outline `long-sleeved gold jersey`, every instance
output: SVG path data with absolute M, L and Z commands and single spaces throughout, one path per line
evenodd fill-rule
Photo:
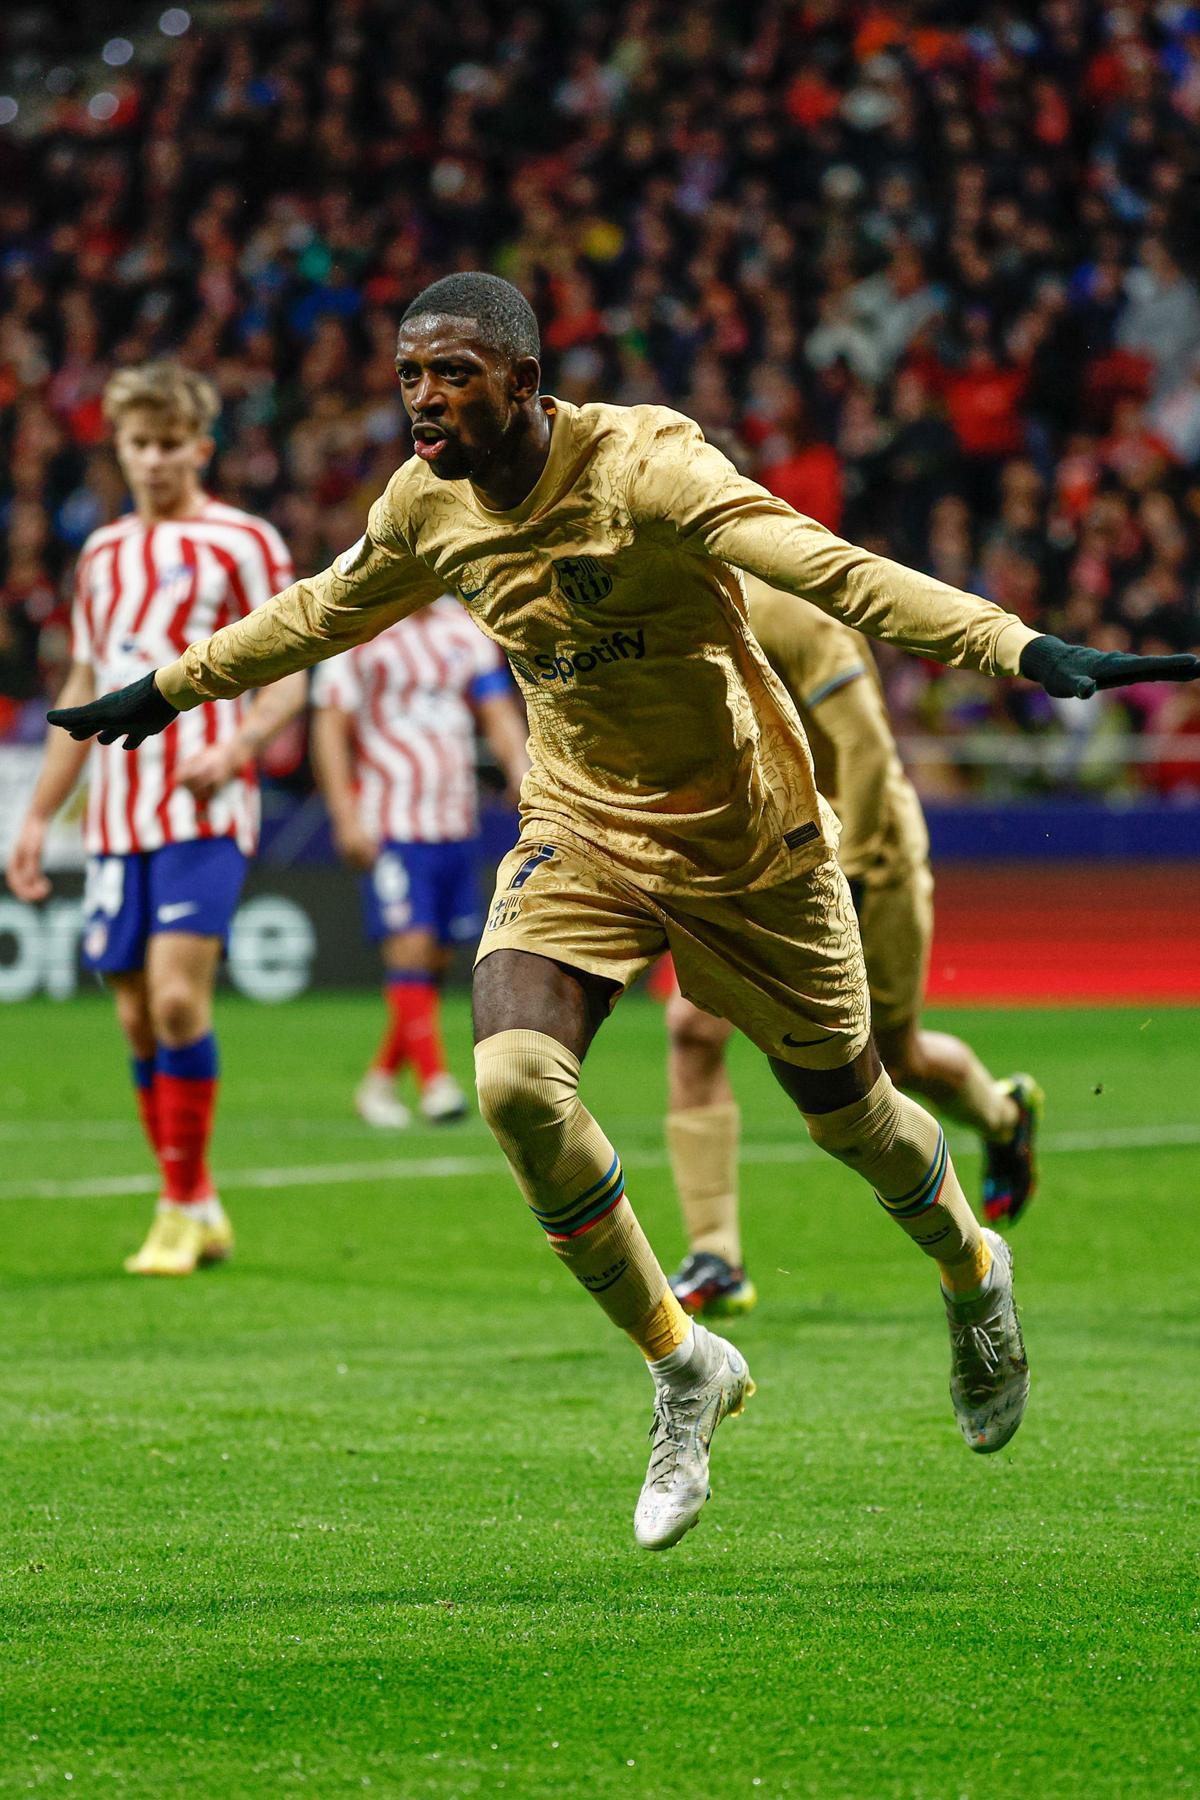
M 928 832 L 919 798 L 903 767 L 888 717 L 882 684 L 868 645 L 857 632 L 749 576 L 746 583 L 751 629 L 795 703 L 810 746 L 818 790 L 832 804 L 842 826 L 838 858 L 848 878 L 882 886 L 900 879 L 926 862 L 929 850 Z
M 259 686 L 365 639 L 449 589 L 508 656 L 528 705 L 531 766 L 522 794 L 523 823 L 577 841 L 649 893 L 720 894 L 770 884 L 797 870 L 796 848 L 811 842 L 818 856 L 828 832 L 797 712 L 748 630 L 741 569 L 865 631 L 950 663 L 995 674 L 1017 672 L 1019 653 L 1035 634 L 999 608 L 846 543 L 737 472 L 686 417 L 656 406 L 572 405 L 545 399 L 553 433 L 544 472 L 521 506 L 502 512 L 487 509 L 467 481 L 443 482 L 417 457 L 401 466 L 371 510 L 365 536 L 325 573 L 293 585 L 256 613 L 194 646 L 158 677 L 163 694 L 180 708 Z

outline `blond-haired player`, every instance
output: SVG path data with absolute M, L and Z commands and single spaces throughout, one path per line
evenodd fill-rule
M 921 1026 L 933 920 L 929 840 L 919 797 L 902 768 L 874 661 L 862 636 L 795 597 L 747 577 L 749 625 L 796 705 L 811 750 L 817 789 L 831 802 L 842 826 L 837 856 L 856 901 L 871 1000 L 873 1035 L 891 1081 L 920 1095 L 979 1133 L 986 1147 L 983 1203 L 988 1222 L 1014 1222 L 1035 1189 L 1034 1136 L 1042 1096 L 1027 1074 L 997 1081 L 962 1039 Z M 757 1297 L 742 1258 L 737 1175 L 740 1112 L 724 1064 L 732 1027 L 676 992 L 668 1001 L 668 1147 L 690 1251 L 670 1282 L 686 1311 L 724 1317 L 751 1309 Z
M 740 1410 L 754 1386 L 740 1352 L 684 1314 L 625 1196 L 620 1158 L 578 1096 L 581 1059 L 615 999 L 667 947 L 685 993 L 740 1026 L 764 1052 L 818 1144 L 853 1168 L 938 1270 L 950 1321 L 953 1407 L 971 1448 L 994 1451 L 1017 1430 L 1029 1387 L 1006 1242 L 980 1228 L 961 1191 L 936 1122 L 889 1081 L 870 1037 L 868 993 L 856 918 L 795 709 L 748 629 L 740 570 L 751 572 L 866 630 L 952 664 L 1029 676 L 1066 695 L 1129 679 L 1194 679 L 1200 659 L 1103 655 L 1036 634 L 1000 609 L 843 542 L 739 474 L 686 417 L 656 406 L 569 405 L 541 395 L 537 319 L 517 289 L 490 275 L 466 272 L 435 283 L 412 302 L 400 325 L 396 365 L 416 447 L 371 510 L 363 538 L 325 571 L 117 694 L 53 716 L 72 731 L 135 744 L 208 698 L 238 693 L 362 641 L 451 588 L 508 656 L 527 701 L 532 767 L 522 790 L 522 839 L 501 865 L 474 975 L 478 1101 L 551 1248 L 649 1363 L 656 1389 L 650 1462 L 634 1516 L 638 1543 L 661 1550 L 695 1525 L 709 1490 L 709 1442 L 721 1419 Z
M 57 728 L 49 732 L 42 770 L 7 864 L 9 888 L 23 901 L 40 902 L 51 890 L 41 864 L 46 828 L 90 759 L 87 814 L 84 961 L 108 981 L 128 1046 L 139 1112 L 161 1172 L 161 1199 L 145 1243 L 124 1265 L 131 1273 L 180 1275 L 229 1255 L 233 1234 L 208 1171 L 207 1154 L 217 1092 L 217 1049 L 212 1027 L 212 992 L 222 949 L 257 834 L 258 805 L 252 758 L 302 702 L 306 679 L 298 673 L 254 700 L 202 705 L 128 757 L 110 746 L 90 751 Z M 245 616 L 292 578 L 291 561 L 274 526 L 209 496 L 201 486 L 220 402 L 211 383 L 181 365 L 159 362 L 118 371 L 104 389 L 104 409 L 134 509 L 88 537 L 77 564 L 72 620 L 72 664 L 59 704 L 76 706 L 179 653 L 193 637 Z

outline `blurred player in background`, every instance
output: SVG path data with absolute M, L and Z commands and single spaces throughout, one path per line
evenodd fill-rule
M 388 1024 L 373 1062 L 355 1093 L 356 1110 L 373 1127 L 404 1128 L 411 1115 L 394 1088 L 399 1071 L 411 1064 L 418 1086 L 420 1112 L 429 1121 L 451 1121 L 465 1114 L 467 1099 L 446 1067 L 439 1017 L 439 987 L 455 943 L 477 939 L 482 922 L 477 863 L 478 799 L 475 760 L 475 724 L 483 731 L 514 797 L 527 770 L 526 724 L 501 654 L 477 629 L 449 596 L 319 667 L 314 677 L 313 760 L 341 855 L 369 873 L 363 887 L 367 935 L 381 946 Z
M 873 1034 L 885 1069 L 896 1086 L 915 1092 L 978 1133 L 985 1146 L 984 1213 L 990 1223 L 1013 1223 L 1035 1188 L 1034 1138 L 1043 1095 L 1028 1074 L 997 1081 L 962 1039 L 923 1028 L 920 1022 L 933 926 L 929 840 L 920 801 L 900 762 L 874 660 L 863 637 L 802 601 L 746 576 L 750 627 L 796 705 L 813 757 L 817 789 L 832 803 L 841 824 L 838 858 L 856 901 L 870 992 Z M 703 1011 L 676 990 L 668 1000 L 668 1149 L 690 1251 L 670 1282 L 688 1312 L 721 1316 L 751 1310 L 757 1294 L 745 1271 L 741 1247 L 737 1171 L 740 1113 L 724 1064 L 732 1025 Z
M 124 1264 L 130 1273 L 180 1275 L 229 1255 L 234 1237 L 206 1165 L 218 1083 L 217 1047 L 212 1028 L 212 994 L 219 962 L 259 825 L 253 757 L 303 701 L 305 676 L 295 675 L 251 700 L 205 704 L 129 756 L 115 747 L 78 745 L 64 731 L 50 729 L 40 776 L 8 861 L 7 882 L 18 899 L 37 903 L 51 891 L 42 867 L 45 832 L 91 757 L 86 828 L 84 962 L 107 979 L 128 1045 L 138 1108 L 163 1178 L 157 1213 L 142 1248 Z M 210 433 L 220 405 L 213 385 L 183 367 L 161 362 L 118 371 L 107 384 L 103 406 L 134 509 L 88 537 L 77 565 L 72 621 L 72 666 L 60 699 L 73 705 L 153 668 L 196 636 L 243 617 L 294 578 L 288 552 L 271 524 L 210 498 L 200 483 L 215 446 Z

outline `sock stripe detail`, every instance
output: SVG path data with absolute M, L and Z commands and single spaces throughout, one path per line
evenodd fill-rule
M 916 1187 L 895 1199 L 890 1199 L 877 1192 L 876 1196 L 882 1206 L 895 1218 L 912 1218 L 937 1203 L 947 1173 L 948 1155 L 944 1134 L 939 1127 L 937 1146 L 931 1164 Z
M 531 1207 L 534 1216 L 548 1235 L 558 1238 L 569 1238 L 579 1235 L 592 1227 L 616 1207 L 624 1194 L 624 1175 L 618 1158 L 615 1154 L 606 1175 L 572 1202 L 568 1211 L 551 1213 Z
M 623 1176 L 617 1188 L 610 1198 L 598 1204 L 597 1208 L 585 1220 L 569 1229 L 563 1224 L 545 1224 L 543 1228 L 549 1237 L 556 1239 L 570 1239 L 583 1235 L 606 1217 L 613 1212 L 624 1196 Z
M 614 1154 L 613 1160 L 604 1176 L 575 1199 L 574 1206 L 581 1206 L 588 1201 L 595 1195 L 607 1190 L 615 1174 L 619 1179 L 622 1174 L 618 1156 Z

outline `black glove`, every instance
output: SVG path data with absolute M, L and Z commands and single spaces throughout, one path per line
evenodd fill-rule
M 1020 654 L 1020 674 L 1037 683 L 1054 697 L 1087 698 L 1099 690 L 1149 681 L 1185 681 L 1200 678 L 1200 657 L 1193 655 L 1143 656 L 1127 653 L 1098 651 L 1087 647 L 1069 644 L 1054 636 L 1042 635 L 1030 642 Z
M 78 742 L 97 735 L 101 744 L 111 744 L 124 735 L 126 750 L 135 749 L 149 736 L 159 733 L 180 716 L 178 711 L 157 689 L 153 671 L 138 681 L 84 705 L 52 710 L 47 715 L 49 723 L 63 728 Z
M 848 884 L 855 913 L 861 919 L 863 901 L 865 897 L 865 882 L 862 877 L 848 878 Z

